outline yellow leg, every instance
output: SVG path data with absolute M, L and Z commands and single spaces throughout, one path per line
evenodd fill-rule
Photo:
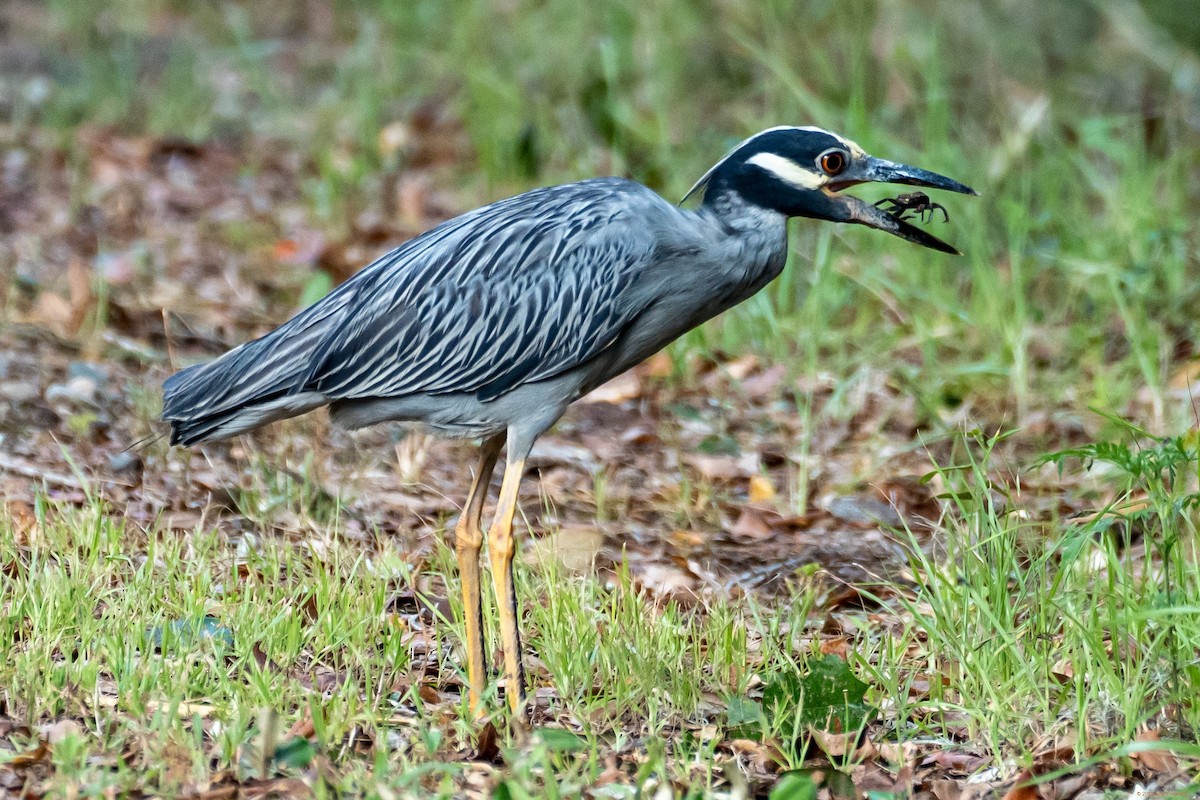
M 472 715 L 477 719 L 481 716 L 481 697 L 485 687 L 486 665 L 480 585 L 480 554 L 483 538 L 481 520 L 491 478 L 504 437 L 498 435 L 484 441 L 481 447 L 477 467 L 465 506 L 455 528 L 455 546 L 462 589 L 468 671 L 469 701 Z
M 506 692 L 515 720 L 521 719 L 524 713 L 525 679 L 518 622 L 519 616 L 512 569 L 515 544 L 512 534 L 512 523 L 517 506 L 518 490 L 523 474 L 529 447 L 515 447 L 510 436 L 507 462 L 495 516 L 488 533 L 489 555 L 500 622 L 500 630 L 505 664 Z

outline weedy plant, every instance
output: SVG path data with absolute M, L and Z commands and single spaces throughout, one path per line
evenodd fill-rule
M 1011 434 L 971 434 L 958 451 L 958 461 L 927 476 L 944 487 L 943 497 L 951 506 L 936 555 L 912 543 L 915 587 L 902 603 L 908 620 L 895 639 L 880 636 L 863 663 L 883 690 L 899 738 L 932 736 L 950 746 L 1003 753 L 1032 770 L 1048 752 L 1065 747 L 1080 770 L 1100 759 L 1157 748 L 1196 757 L 1193 741 L 1200 724 L 1195 694 L 1200 674 L 1200 576 L 1196 569 L 1196 436 L 1156 437 L 1117 418 L 1110 418 L 1137 441 L 1090 444 L 1046 455 L 1039 463 L 1065 467 L 1077 460 L 1116 467 L 1104 483 L 1115 482 L 1115 490 L 1097 512 L 1075 519 L 1037 519 L 1031 514 L 1019 474 L 1002 483 L 992 459 L 998 445 Z M 1154 744 L 1137 741 L 1152 729 Z M 928 689 L 914 690 L 915 677 Z

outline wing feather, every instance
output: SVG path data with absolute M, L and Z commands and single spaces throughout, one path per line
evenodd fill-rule
M 172 441 L 186 444 L 228 436 L 341 399 L 397 396 L 416 393 L 474 392 L 482 401 L 495 398 L 525 382 L 548 378 L 587 362 L 608 347 L 652 299 L 652 286 L 640 278 L 654 261 L 658 239 L 647 219 L 676 210 L 644 186 L 618 179 L 600 179 L 528 192 L 450 220 L 379 258 L 321 300 L 271 332 L 230 351 L 214 361 L 181 370 L 164 383 L 163 419 L 172 422 Z
M 551 377 L 588 361 L 607 347 L 643 308 L 631 286 L 654 254 L 656 241 L 638 214 L 637 202 L 664 202 L 638 184 L 607 179 L 527 194 L 482 210 L 458 235 L 439 236 L 427 246 L 411 249 L 358 285 L 345 322 L 329 335 L 302 388 L 336 399 L 396 396 L 417 393 L 473 392 L 486 402 L 521 384 Z

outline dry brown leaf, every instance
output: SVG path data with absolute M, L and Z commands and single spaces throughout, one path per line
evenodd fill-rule
M 260 670 L 277 673 L 283 672 L 280 666 L 270 658 L 257 641 L 252 647 L 252 656 Z
M 1178 768 L 1178 759 L 1171 753 L 1165 749 L 1159 750 L 1151 750 L 1133 753 L 1131 757 L 1139 762 L 1152 772 L 1159 773 L 1174 773 Z M 1157 730 L 1148 729 L 1139 733 L 1135 738 L 1135 742 L 1160 742 L 1161 738 Z
M 80 329 L 88 315 L 95 305 L 95 299 L 92 289 L 92 274 L 81 258 L 73 257 L 68 261 L 67 280 L 69 293 L 70 315 L 68 326 L 68 334 L 73 337 L 78 334 Z
M 810 725 L 808 729 L 809 734 L 825 754 L 832 758 L 839 758 L 854 750 L 858 736 L 858 732 L 842 733 L 836 733 L 822 730 Z
M 599 787 L 619 782 L 625 779 L 625 775 L 619 768 L 617 759 L 614 754 L 609 754 L 605 759 L 605 768 L 593 783 L 593 786 Z
M 674 364 L 669 354 L 665 350 L 659 352 L 645 361 L 635 368 L 639 375 L 660 378 L 668 377 L 673 374 Z
M 1022 770 L 1015 779 L 1014 785 L 1003 796 L 1002 800 L 1038 800 L 1037 786 L 1029 783 L 1033 776 L 1028 770 Z
M 292 778 L 277 778 L 268 780 L 252 780 L 244 782 L 241 786 L 239 796 L 251 800 L 257 800 L 261 798 L 307 798 L 312 796 L 312 790 L 304 781 Z
M 641 394 L 641 381 L 633 371 L 627 371 L 603 384 L 592 391 L 579 400 L 580 403 L 604 403 L 617 404 L 638 398 Z
M 556 562 L 569 572 L 580 574 L 589 572 L 593 569 L 605 539 L 604 533 L 597 528 L 585 526 L 567 526 L 545 537 L 534 539 L 531 546 L 522 552 L 522 560 L 535 565 L 552 561 Z
M 922 700 L 929 697 L 931 689 L 930 677 L 926 675 L 915 675 L 909 683 L 908 690 L 909 697 L 915 700 Z
M 7 766 L 11 768 L 16 768 L 27 767 L 48 760 L 51 753 L 51 749 L 48 743 L 43 739 L 39 739 L 36 747 L 30 750 L 12 756 L 7 762 Z
M 192 532 L 200 528 L 206 518 L 202 511 L 191 509 L 170 513 L 162 517 L 162 525 L 165 530 L 182 531 Z
M 182 784 L 191 775 L 192 761 L 190 752 L 186 746 L 175 740 L 167 740 L 158 746 L 153 755 L 156 768 L 165 769 L 165 780 L 172 784 Z
M 4 767 L 0 767 L 0 792 L 8 792 L 8 796 L 19 797 L 19 790 L 24 786 L 25 778 L 14 770 Z
M 771 394 L 781 383 L 787 372 L 787 366 L 781 363 L 771 367 L 756 375 L 752 375 L 741 382 L 741 388 L 744 395 L 750 399 L 761 399 Z
M 315 736 L 315 728 L 311 708 L 306 706 L 301 716 L 289 729 L 284 739 L 301 738 L 309 739 Z
M 1185 390 L 1194 389 L 1200 382 L 1200 359 L 1193 359 L 1184 363 L 1172 376 L 1169 383 L 1170 388 L 1174 390 Z
M 319 615 L 319 611 L 316 598 L 316 593 L 307 595 L 299 607 L 300 612 L 304 619 L 310 622 L 316 621 Z
M 1078 798 L 1083 790 L 1095 783 L 1098 774 L 1096 770 L 1089 770 L 1079 774 L 1066 776 L 1054 782 L 1053 786 L 1055 797 L 1064 800 L 1068 798 Z
M 189 794 L 183 796 L 189 800 L 234 800 L 239 797 L 241 789 L 236 783 L 229 783 Z
M 942 779 L 931 781 L 930 788 L 936 800 L 959 800 L 962 796 L 962 789 L 959 783 L 955 781 Z
M 652 428 L 646 426 L 634 425 L 623 432 L 620 437 L 619 441 L 624 445 L 629 445 L 644 446 L 656 444 L 660 438 L 657 432 Z
M 696 576 L 674 564 L 652 563 L 641 566 L 636 573 L 637 583 L 643 588 L 656 595 L 676 598 L 690 596 L 694 596 L 698 582 Z
M 776 491 L 770 479 L 762 475 L 752 475 L 749 480 L 748 495 L 749 502 L 752 504 L 762 503 L 773 500 L 776 496 Z
M 862 794 L 875 793 L 898 794 L 907 796 L 911 788 L 912 780 L 912 769 L 906 766 L 894 776 L 873 758 L 868 758 L 853 769 L 851 773 L 851 777 L 857 790 Z
M 26 318 L 27 322 L 45 327 L 64 337 L 69 337 L 71 333 L 72 309 L 70 303 L 58 294 L 48 291 L 43 291 L 38 296 L 32 308 Z
M 415 230 L 419 230 L 424 227 L 429 214 L 430 198 L 430 184 L 424 176 L 407 176 L 400 179 L 397 183 L 395 191 L 397 214 L 402 225 Z
M 825 599 L 823 605 L 826 610 L 831 611 L 846 608 L 862 608 L 867 600 L 857 586 L 849 584 L 842 584 L 833 588 Z M 838 629 L 840 631 L 840 622 Z
M 760 362 L 757 356 L 750 354 L 741 357 L 729 362 L 724 365 L 724 369 L 727 374 L 735 380 L 742 381 L 759 367 Z
M 477 760 L 488 762 L 495 760 L 499 754 L 499 739 L 497 730 L 492 721 L 488 720 L 479 729 L 476 735 L 474 756 Z
M 1075 761 L 1074 733 L 1068 730 L 1052 737 L 1048 737 L 1034 747 L 1035 768 L 1039 773 L 1059 768 Z
M 36 540 L 38 530 L 36 514 L 31 506 L 24 501 L 17 499 L 10 499 L 5 501 L 5 513 L 14 530 L 16 540 L 18 545 L 27 545 Z
M 527 469 L 545 469 L 551 467 L 567 466 L 589 473 L 596 473 L 602 466 L 598 457 L 591 449 L 578 444 L 574 444 L 557 437 L 550 436 L 537 442 L 527 459 Z
M 775 761 L 775 753 L 773 748 L 768 744 L 746 739 L 734 739 L 729 742 L 729 746 L 734 753 L 743 757 L 751 764 L 760 769 L 764 769 Z
M 704 478 L 712 482 L 732 482 L 745 478 L 750 474 L 742 460 L 734 456 L 716 456 L 693 453 L 685 456 L 685 462 Z
M 939 750 L 925 757 L 921 762 L 922 766 L 935 765 L 950 772 L 970 774 L 987 761 L 984 757 L 966 752 L 950 750 Z
M 707 541 L 707 537 L 695 531 L 676 529 L 667 534 L 667 539 L 671 545 L 681 550 L 685 550 L 703 545 Z
M 272 246 L 271 254 L 274 259 L 281 262 L 292 263 L 300 251 L 299 244 L 293 239 L 282 239 L 276 241 Z
M 836 637 L 821 639 L 819 646 L 819 651 L 824 655 L 834 655 L 844 660 L 848 659 L 848 651 L 849 639 L 844 636 L 834 636 Z
M 761 539 L 771 536 L 773 531 L 763 514 L 754 509 L 744 508 L 729 532 L 739 537 L 753 539 Z
M 891 766 L 909 766 L 914 762 L 918 748 L 917 744 L 909 742 L 901 743 L 880 743 L 877 747 L 881 755 Z
M 393 121 L 382 127 L 379 132 L 377 139 L 377 145 L 381 155 L 385 157 L 391 156 L 400 150 L 406 148 L 412 143 L 414 136 L 411 126 L 403 121 Z
M 39 727 L 39 735 L 51 746 L 56 745 L 68 737 L 82 737 L 85 732 L 83 726 L 78 722 L 72 719 L 62 719 Z

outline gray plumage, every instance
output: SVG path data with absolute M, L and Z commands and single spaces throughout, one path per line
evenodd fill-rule
M 352 428 L 391 419 L 423 423 L 448 436 L 485 436 L 520 422 L 545 429 L 570 401 L 650 355 L 682 333 L 757 291 L 782 270 L 786 251 L 786 217 L 752 207 L 733 197 L 694 212 L 677 208 L 637 182 L 608 177 L 532 191 L 452 219 L 379 258 L 319 302 L 265 336 L 241 346 L 208 364 L 186 368 L 166 381 L 163 418 L 172 423 L 172 442 L 186 445 L 227 437 L 328 404 L 335 421 Z
M 171 442 L 188 445 L 227 437 L 328 404 L 334 421 L 352 427 L 390 420 L 420 423 L 451 436 L 487 436 L 506 431 L 525 448 L 577 397 L 650 355 L 685 332 L 752 295 L 780 273 L 786 259 L 786 219 L 798 216 L 867 225 L 947 253 L 955 248 L 841 189 L 874 180 L 973 193 L 972 189 L 941 175 L 869 156 L 856 143 L 817 128 L 783 127 L 767 130 L 744 141 L 707 172 L 689 194 L 704 190 L 698 210 L 679 209 L 642 185 L 619 178 L 597 179 L 531 191 L 484 207 L 444 223 L 376 260 L 319 302 L 260 339 L 242 345 L 209 364 L 187 368 L 165 381 L 163 418 L 171 423 Z

